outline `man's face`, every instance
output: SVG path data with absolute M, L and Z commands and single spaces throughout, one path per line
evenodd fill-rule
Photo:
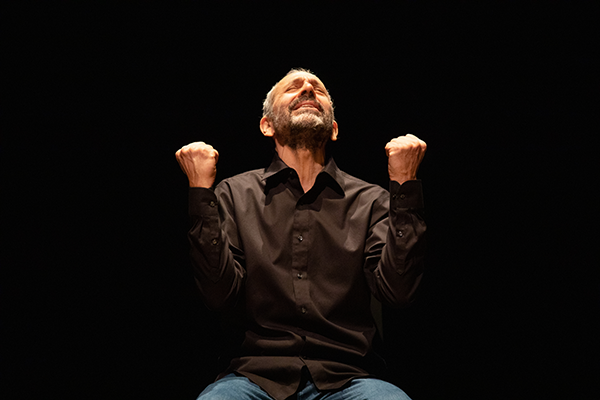
M 278 83 L 274 96 L 273 112 L 274 116 L 273 124 L 275 131 L 275 136 L 280 144 L 288 146 L 293 149 L 304 148 L 315 150 L 323 146 L 332 135 L 334 118 L 332 105 L 326 89 L 322 82 L 316 76 L 303 72 L 298 72 L 287 76 Z

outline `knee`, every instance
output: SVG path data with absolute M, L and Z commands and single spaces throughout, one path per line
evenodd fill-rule
M 257 399 L 266 398 L 261 389 L 256 385 L 248 380 L 247 378 L 230 374 L 223 378 L 206 387 L 206 389 L 198 396 L 197 400 L 238 400 L 246 398 Z
M 352 386 L 361 394 L 358 396 L 364 396 L 364 398 L 382 400 L 411 400 L 409 396 L 402 390 L 396 386 L 388 382 L 377 379 L 369 378 L 364 379 L 360 379 L 353 381 Z
M 200 395 L 196 400 L 234 400 L 237 398 L 232 394 L 235 393 L 235 389 L 229 388 L 231 387 L 226 388 L 220 385 L 216 386 L 209 385 Z

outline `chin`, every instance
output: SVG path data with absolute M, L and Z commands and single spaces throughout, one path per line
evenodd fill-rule
M 291 125 L 306 129 L 314 129 L 325 124 L 322 117 L 318 115 L 311 113 L 307 113 L 305 112 L 299 115 L 292 116 L 291 121 Z

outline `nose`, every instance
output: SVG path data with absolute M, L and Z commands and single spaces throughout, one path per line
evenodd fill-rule
M 305 80 L 302 87 L 301 95 L 307 95 L 311 97 L 316 97 L 315 91 L 313 85 L 307 80 Z

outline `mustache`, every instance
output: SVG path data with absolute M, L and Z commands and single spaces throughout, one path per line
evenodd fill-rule
M 316 104 L 319 111 L 323 113 L 324 109 L 322 105 L 315 97 L 311 96 L 306 96 L 306 95 L 298 98 L 291 102 L 288 108 L 290 111 L 293 110 L 296 105 L 302 102 L 306 101 L 310 101 L 315 103 Z

